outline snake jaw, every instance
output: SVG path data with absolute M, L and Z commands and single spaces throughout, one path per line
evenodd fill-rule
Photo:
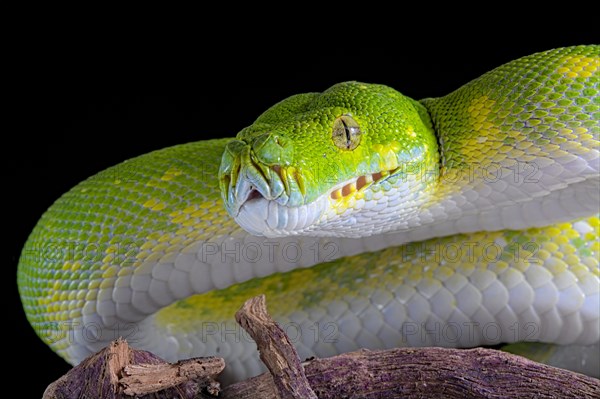
M 259 168 L 248 165 L 243 170 L 236 181 L 231 181 L 228 194 L 229 201 L 226 206 L 231 215 L 242 228 L 252 234 L 274 237 L 299 234 L 319 220 L 325 212 L 327 204 L 327 196 L 323 195 L 316 200 L 308 204 L 301 203 L 304 199 L 301 192 L 301 183 L 294 179 L 291 173 L 287 173 L 285 168 L 277 166 L 262 169 L 261 176 L 256 172 Z
M 372 189 L 384 182 L 392 182 L 386 190 L 390 190 L 390 198 L 405 195 L 410 192 L 416 192 L 414 182 L 401 178 L 401 168 L 387 169 L 359 176 L 337 184 L 310 203 L 294 206 L 290 205 L 290 198 L 299 190 L 281 182 L 287 181 L 285 168 L 278 166 L 265 173 L 270 179 L 255 180 L 252 173 L 244 173 L 232 189 L 235 193 L 234 198 L 238 198 L 236 212 L 232 215 L 240 226 L 251 234 L 269 237 L 278 237 L 296 235 L 336 235 L 335 227 L 329 234 L 326 227 L 328 221 L 337 219 L 336 225 L 351 223 L 357 217 L 364 205 L 360 200 L 373 195 Z M 274 191 L 272 187 L 273 182 L 280 182 L 284 188 L 278 195 L 273 195 Z
M 273 237 L 300 234 L 319 220 L 325 212 L 327 204 L 326 194 L 307 204 L 305 182 L 296 168 L 287 165 L 275 164 L 268 165 L 256 156 L 250 146 L 243 141 L 233 140 L 227 147 L 224 153 L 219 173 L 221 191 L 227 211 L 243 229 L 254 235 Z

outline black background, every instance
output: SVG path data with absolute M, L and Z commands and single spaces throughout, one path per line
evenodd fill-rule
M 534 52 L 567 45 L 599 43 L 600 37 L 589 30 L 524 35 L 511 38 L 479 38 L 474 33 L 457 34 L 450 31 L 437 35 L 434 41 L 416 35 L 399 40 L 378 40 L 371 45 L 340 39 L 323 40 L 317 46 L 300 43 L 274 44 L 272 37 L 237 45 L 188 40 L 176 47 L 158 37 L 154 41 L 131 38 L 117 46 L 103 44 L 102 40 L 69 42 L 41 39 L 25 56 L 19 76 L 13 78 L 22 96 L 15 102 L 21 112 L 15 112 L 19 120 L 14 142 L 3 146 L 10 193 L 8 208 L 4 208 L 9 221 L 9 255 L 7 268 L 12 273 L 4 286 L 9 288 L 10 329 L 14 332 L 22 355 L 13 357 L 16 372 L 23 372 L 25 363 L 29 381 L 23 388 L 22 397 L 40 397 L 46 385 L 67 371 L 69 366 L 39 340 L 25 319 L 14 281 L 20 249 L 40 215 L 57 197 L 84 178 L 118 162 L 146 152 L 175 144 L 211 138 L 233 136 L 272 104 L 292 94 L 322 90 L 339 81 L 352 80 L 386 84 L 414 98 L 444 95 L 483 73 L 505 62 Z

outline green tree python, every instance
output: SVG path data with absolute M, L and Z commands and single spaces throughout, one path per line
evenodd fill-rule
M 85 180 L 60 197 L 43 215 L 25 244 L 18 266 L 18 287 L 27 318 L 41 339 L 69 363 L 76 364 L 121 335 L 135 347 L 149 350 L 168 360 L 212 354 L 226 358 L 228 378 L 242 379 L 262 371 L 254 343 L 232 320 L 235 312 L 247 298 L 264 292 L 271 312 L 303 356 L 329 356 L 363 347 L 432 346 L 470 347 L 503 343 L 544 361 L 597 376 L 600 329 L 599 215 L 600 45 L 556 49 L 527 56 L 498 67 L 444 97 L 413 100 L 384 85 L 351 82 L 339 83 L 321 93 L 298 94 L 275 104 L 234 138 L 199 141 L 162 149 L 126 161 Z

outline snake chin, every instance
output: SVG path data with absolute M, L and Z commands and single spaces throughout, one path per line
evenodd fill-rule
M 316 200 L 308 204 L 294 207 L 283 205 L 274 200 L 269 200 L 263 197 L 259 191 L 255 190 L 250 193 L 245 201 L 240 208 L 235 220 L 241 227 L 249 233 L 254 235 L 270 237 L 280 237 L 294 235 L 300 235 L 305 233 L 321 219 L 325 212 L 328 202 L 326 195 L 320 197 Z

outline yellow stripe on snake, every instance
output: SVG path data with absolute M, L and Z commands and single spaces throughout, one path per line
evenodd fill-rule
M 598 376 L 598 344 L 600 336 L 599 221 L 600 45 L 590 45 L 550 50 L 507 63 L 443 97 L 415 101 L 383 85 L 349 82 L 338 84 L 321 93 L 297 94 L 275 105 L 234 138 L 200 141 L 159 150 L 124 162 L 83 181 L 61 197 L 43 215 L 24 246 L 18 269 L 18 286 L 27 317 L 39 336 L 69 363 L 75 364 L 121 335 L 134 347 L 150 350 L 168 360 L 197 356 L 217 355 L 226 358 L 228 379 L 242 379 L 262 370 L 254 344 L 232 319 L 244 300 L 258 293 L 266 294 L 270 312 L 290 336 L 302 357 L 323 357 L 360 348 L 387 348 L 401 346 L 444 346 L 467 347 L 521 342 L 515 348 L 550 363 Z

